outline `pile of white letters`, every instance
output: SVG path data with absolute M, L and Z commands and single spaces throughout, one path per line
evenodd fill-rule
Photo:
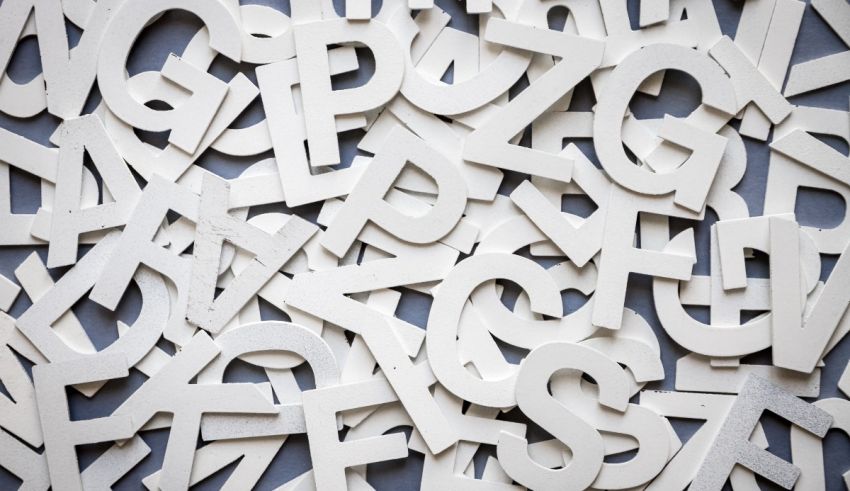
M 850 331 L 850 219 L 829 228 L 798 224 L 800 188 L 828 189 L 850 203 L 850 159 L 820 136 L 850 141 L 849 111 L 793 104 L 788 98 L 850 81 L 850 4 L 845 0 L 745 0 L 733 39 L 723 34 L 712 0 L 641 0 L 631 16 L 625 0 L 465 0 L 453 8 L 479 29 L 477 35 L 454 27 L 452 16 L 429 0 L 299 0 L 291 0 L 288 11 L 230 0 L 1 0 L 0 13 L 0 109 L 6 122 L 51 115 L 50 142 L 37 142 L 4 123 L 0 129 L 0 245 L 26 251 L 0 280 L 0 465 L 31 490 L 135 488 L 186 489 L 234 463 L 226 489 L 252 489 L 269 470 L 291 435 L 306 435 L 313 468 L 281 484 L 278 490 L 373 490 L 367 464 L 422 456 L 422 490 L 721 490 L 728 481 L 736 491 L 759 490 L 757 475 L 787 489 L 825 490 L 823 437 L 832 428 L 850 432 L 850 400 L 821 396 L 824 359 Z M 174 11 L 188 11 L 202 26 L 185 46 L 177 44 L 156 71 L 127 72 L 142 35 Z M 849 50 L 792 65 L 791 59 L 806 10 L 815 11 Z M 698 103 L 682 117 L 638 118 L 630 104 L 656 96 L 683 72 Z M 74 308 L 86 301 L 115 312 L 134 297 L 139 311 L 106 342 Z M 20 43 L 37 36 L 41 73 L 23 84 L 7 74 Z M 790 423 L 790 461 L 771 453 L 760 417 L 767 410 Z M 750 164 L 765 173 L 762 215 L 754 215 L 737 188 Z M 14 173 L 37 179 L 42 197 L 32 213 L 12 209 Z M 157 429 L 168 433 L 161 467 L 128 483 L 126 476 L 153 452 L 143 436 Z M 252 163 L 226 179 L 205 163 L 212 154 Z M 640 275 L 654 309 L 652 317 L 626 306 Z M 233 381 L 227 372 L 232 363 L 250 365 L 263 375 L 259 382 Z M 829 364 L 843 374 L 837 388 L 850 396 L 847 348 Z M 83 418 L 72 399 L 97 407 L 104 394 L 112 394 L 112 406 Z M 699 420 L 703 425 L 687 440 L 675 432 L 673 419 Z M 238 68 L 224 80 L 210 72 L 223 58 Z M 419 317 L 399 314 L 407 296 L 420 302 Z M 747 157 L 749 143 L 770 149 L 763 163 Z M 239 121 L 252 106 L 265 114 L 249 125 Z M 100 450 L 82 466 L 78 451 L 94 444 Z M 557 29 L 549 26 L 555 7 L 568 10 Z M 576 110 L 580 83 L 593 101 Z M 566 291 L 583 297 L 580 306 L 567 308 Z M 585 214 L 564 205 L 577 199 L 589 204 Z M 747 273 L 760 254 L 766 274 Z

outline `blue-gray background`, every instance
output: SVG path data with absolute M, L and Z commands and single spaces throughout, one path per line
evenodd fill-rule
M 179 53 L 201 25 L 197 18 L 184 12 L 170 12 L 143 33 L 129 59 L 129 74 L 160 69 L 169 52 Z M 668 72 L 660 98 L 637 95 L 631 104 L 638 117 L 659 117 L 665 113 L 684 116 L 700 103 L 700 90 L 690 77 Z M 116 340 L 115 320 L 133 321 L 139 312 L 139 291 L 130 289 L 115 313 L 84 299 L 73 308 L 99 350 Z M 630 281 L 627 306 L 642 314 L 654 328 L 664 351 L 662 356 L 667 378 L 651 388 L 674 389 L 675 360 L 688 353 L 672 342 L 660 326 L 653 308 L 649 278 L 634 274 Z M 792 58 L 794 64 L 848 49 L 808 4 Z M 73 418 L 82 419 L 107 415 L 146 379 L 133 369 L 127 379 L 112 381 L 90 401 L 74 391 L 68 391 Z M 291 435 L 260 481 L 258 489 L 272 489 L 311 468 L 306 436 Z M 417 489 L 422 469 L 422 456 L 412 452 L 407 459 L 369 465 L 368 480 L 375 488 L 385 490 Z M 768 167 L 768 146 L 745 138 L 748 160 L 747 174 L 736 189 L 748 202 L 751 215 L 761 215 Z M 802 190 L 795 213 L 803 225 L 831 227 L 841 222 L 846 205 L 838 195 L 825 192 Z M 160 469 L 168 436 L 168 429 L 141 433 L 153 452 L 117 484 L 118 489 L 140 489 L 140 479 Z M 844 435 L 832 431 L 824 441 L 828 489 L 843 489 L 841 475 L 850 465 L 850 443 Z M 60 121 L 45 112 L 33 118 L 19 119 L 0 114 L 0 125 L 44 145 Z M 26 38 L 16 50 L 7 75 L 20 84 L 27 81 L 41 71 L 37 38 Z M 13 169 L 11 194 L 14 213 L 35 213 L 40 203 L 39 180 Z M 850 356 L 850 343 L 846 339 L 826 358 L 827 366 L 823 369 L 821 398 L 841 396 L 835 386 Z M 850 84 L 846 83 L 789 99 L 795 104 L 847 110 Z M 200 165 L 227 178 L 234 177 L 251 164 L 272 154 L 236 159 L 210 150 L 200 159 Z M 430 304 L 429 297 L 405 290 L 397 315 L 424 328 Z M 787 424 L 768 413 L 763 419 L 772 452 L 790 461 Z M 46 260 L 46 247 L 0 247 L 0 272 L 11 279 L 17 265 L 35 249 Z M 699 258 L 695 273 L 708 274 L 708 228 L 717 218 L 710 211 L 704 223 L 676 222 L 675 227 L 696 226 Z M 715 8 L 724 34 L 734 37 L 743 2 L 731 0 L 715 0 Z M 449 26 L 477 34 L 477 19 L 466 15 L 459 0 L 437 0 L 436 4 L 454 16 Z M 374 67 L 368 52 L 358 49 L 362 59 L 359 72 L 334 78 L 335 89 L 359 85 L 367 81 Z M 239 70 L 256 82 L 252 65 L 237 65 L 218 56 L 210 71 L 227 81 Z M 225 381 L 254 381 L 264 378 L 261 370 L 236 360 L 228 370 Z M 589 110 L 595 101 L 586 81 L 577 90 L 571 110 Z M 81 469 L 86 467 L 109 446 L 105 444 L 79 447 Z M 342 134 L 344 160 L 350 163 L 362 132 L 354 131 Z M 218 489 L 233 471 L 233 464 L 195 486 L 199 489 Z M 264 117 L 259 98 L 233 126 L 247 126 Z M 747 264 L 751 276 L 767 277 L 766 257 L 758 256 Z M 672 420 L 677 431 L 684 441 L 699 427 L 699 422 Z M 266 4 L 289 14 L 289 0 L 241 0 L 242 4 Z M 570 290 L 563 295 L 566 310 L 571 311 L 587 300 Z M 564 207 L 578 214 L 591 212 L 592 205 L 581 200 L 570 200 Z M 0 489 L 16 488 L 20 480 L 0 468 Z M 22 292 L 9 313 L 17 318 L 31 303 Z M 476 474 L 480 476 L 486 456 L 494 454 L 493 447 L 484 446 L 476 457 Z M 550 13 L 550 25 L 555 28 L 563 26 L 565 11 L 557 8 Z M 500 192 L 507 195 L 524 176 L 509 174 Z M 312 376 L 308 369 L 298 369 L 296 375 L 304 389 L 312 387 Z M 261 307 L 264 319 L 286 319 L 285 315 L 266 304 Z M 627 0 L 633 28 L 637 28 L 639 0 Z M 292 211 L 314 220 L 319 207 L 308 205 Z M 828 277 L 837 257 L 824 255 L 822 279 Z M 146 141 L 162 146 L 167 138 L 166 134 L 141 134 Z M 847 144 L 836 138 L 821 138 L 846 156 Z M 251 215 L 272 211 L 290 211 L 282 205 L 252 208 Z M 595 161 L 591 141 L 578 139 L 575 143 Z M 531 424 L 529 439 L 533 441 L 545 438 L 545 432 Z M 69 23 L 68 32 L 72 46 L 79 40 L 80 31 Z M 707 322 L 708 309 L 691 309 L 692 315 Z M 760 352 L 747 359 L 767 363 L 770 354 Z M 86 107 L 89 112 L 100 100 L 95 89 Z M 505 417 L 519 421 L 526 421 L 515 410 Z M 344 0 L 334 0 L 339 14 L 344 12 Z M 514 363 L 521 354 L 510 350 L 506 354 Z M 528 85 L 524 80 L 512 90 L 514 94 Z M 66 269 L 58 268 L 50 273 L 57 279 Z M 373 0 L 373 13 L 381 7 L 381 0 Z M 763 489 L 777 488 L 759 479 Z M 443 80 L 451 82 L 451 70 Z M 165 350 L 172 350 L 165 342 L 160 344 Z M 516 296 L 507 293 L 506 303 Z

